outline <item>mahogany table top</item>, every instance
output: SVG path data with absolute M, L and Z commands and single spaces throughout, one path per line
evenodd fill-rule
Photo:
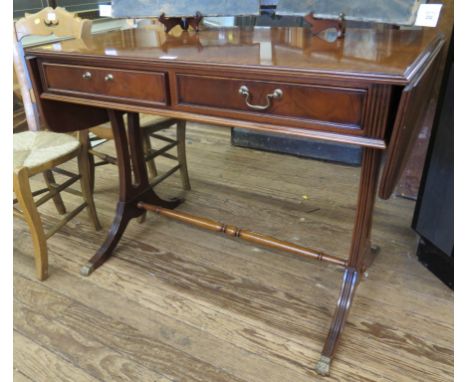
M 91 57 L 138 61 L 165 62 L 170 61 L 174 65 L 208 65 L 217 67 L 230 66 L 267 70 L 297 72 L 326 76 L 343 77 L 402 85 L 409 83 L 413 75 L 423 63 L 440 37 L 435 29 L 409 30 L 396 30 L 388 28 L 348 28 L 345 37 L 334 42 L 328 42 L 311 34 L 309 30 L 304 28 L 258 28 L 225 28 L 203 30 L 197 33 L 172 31 L 168 34 L 160 30 L 138 28 L 96 34 L 86 40 L 67 40 L 27 49 L 32 53 L 68 56 Z

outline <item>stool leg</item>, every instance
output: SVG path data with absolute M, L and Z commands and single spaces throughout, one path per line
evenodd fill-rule
M 90 164 L 88 146 L 87 141 L 89 144 L 89 138 L 87 129 L 84 131 L 80 131 L 79 138 L 81 143 L 81 147 L 77 157 L 78 167 L 83 198 L 87 205 L 89 217 L 94 226 L 96 230 L 100 230 L 101 226 L 98 218 L 94 202 L 91 184 L 91 176 Z
M 94 192 L 95 186 L 95 162 L 94 155 L 89 152 L 90 148 L 91 150 L 91 145 L 89 135 L 89 130 L 83 130 L 78 133 L 78 135 L 79 139 L 82 146 L 86 149 L 87 157 L 86 157 L 89 163 L 89 179 L 90 191 L 93 195 Z
M 157 170 L 155 161 L 155 157 L 151 159 L 146 161 L 146 165 L 148 170 L 148 174 L 150 179 L 156 178 L 157 174 Z M 150 136 L 143 131 L 142 137 L 143 139 L 143 146 L 144 154 L 145 156 L 151 153 L 151 148 L 152 150 Z
M 41 220 L 31 192 L 28 169 L 26 167 L 22 167 L 13 171 L 13 184 L 15 193 L 20 206 L 23 212 L 24 217 L 30 229 L 33 242 L 35 262 L 36 274 L 39 280 L 45 280 L 48 275 L 48 257 L 46 240 Z
M 62 215 L 66 213 L 66 209 L 63 201 L 60 195 L 60 193 L 57 193 L 52 199 L 59 214 Z M 47 170 L 43 172 L 43 176 L 47 186 L 50 191 L 54 190 L 53 184 L 56 184 L 56 182 L 53 174 L 51 170 Z
M 192 189 L 190 184 L 187 165 L 186 154 L 186 121 L 180 119 L 177 123 L 177 155 L 180 166 L 180 170 L 182 181 L 183 188 L 188 191 Z
M 145 160 L 148 173 L 149 179 L 153 179 L 157 177 L 157 170 L 155 158 L 150 159 L 146 161 Z M 151 153 L 151 148 L 152 150 L 150 135 L 148 134 L 143 130 L 142 133 L 143 150 L 145 156 Z M 137 220 L 139 224 L 141 224 L 145 222 L 146 218 L 146 210 Z

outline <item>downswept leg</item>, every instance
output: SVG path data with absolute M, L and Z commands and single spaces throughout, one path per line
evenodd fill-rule
M 336 310 L 332 322 L 320 359 L 317 364 L 315 370 L 321 375 L 328 375 L 331 362 L 336 350 L 341 333 L 345 325 L 350 306 L 359 280 L 359 272 L 352 268 L 347 268 L 345 271 Z
M 140 130 L 138 113 L 128 113 L 128 135 L 123 120 L 123 112 L 108 110 L 116 148 L 119 173 L 119 200 L 117 204 L 116 215 L 105 241 L 95 255 L 81 269 L 80 273 L 85 276 L 89 275 L 109 258 L 117 245 L 130 220 L 143 214 L 144 210 L 137 208 L 137 203 L 141 201 L 172 209 L 181 203 L 181 199 L 176 199 L 167 201 L 159 198 L 149 185 Z
M 335 354 L 341 334 L 345 325 L 355 291 L 362 274 L 372 262 L 377 252 L 371 248 L 370 238 L 372 222 L 372 218 L 378 181 L 381 154 L 379 150 L 367 148 L 365 148 L 363 154 L 358 201 L 356 212 L 354 227 L 348 264 L 344 274 L 343 281 L 336 309 L 320 359 L 316 366 L 316 371 L 322 375 L 328 375 L 331 362 Z

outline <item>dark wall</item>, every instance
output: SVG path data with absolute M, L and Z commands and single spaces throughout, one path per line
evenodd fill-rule
M 415 212 L 413 226 L 420 235 L 430 241 L 447 255 L 451 255 L 454 245 L 454 134 L 454 82 L 453 59 L 453 36 L 447 61 L 446 72 L 444 77 L 443 88 L 440 94 L 440 105 L 437 112 L 422 181 Z
M 452 36 L 443 83 L 427 157 L 413 221 L 413 227 L 421 237 L 418 249 L 418 256 L 421 262 L 425 265 L 443 281 L 453 289 L 454 245 L 454 114 L 454 76 L 453 53 L 453 34 Z
M 24 16 L 25 13 L 34 13 L 47 6 L 47 0 L 13 0 L 13 17 L 16 18 Z

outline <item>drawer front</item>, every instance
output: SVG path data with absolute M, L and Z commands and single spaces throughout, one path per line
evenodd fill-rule
M 344 88 L 318 85 L 297 84 L 278 82 L 248 80 L 202 76 L 195 76 L 187 74 L 177 74 L 177 95 L 176 100 L 178 108 L 190 110 L 205 108 L 205 112 L 217 115 L 229 113 L 235 113 L 235 117 L 251 119 L 273 123 L 293 125 L 303 127 L 309 124 L 315 128 L 320 124 L 326 130 L 354 130 L 358 131 L 362 129 L 363 113 L 367 89 Z M 238 91 L 242 88 L 243 92 Z
M 166 74 L 161 72 L 150 72 L 81 66 L 44 63 L 42 66 L 44 87 L 45 91 L 69 95 L 80 96 L 116 101 L 129 102 L 146 105 L 167 105 L 167 91 Z

